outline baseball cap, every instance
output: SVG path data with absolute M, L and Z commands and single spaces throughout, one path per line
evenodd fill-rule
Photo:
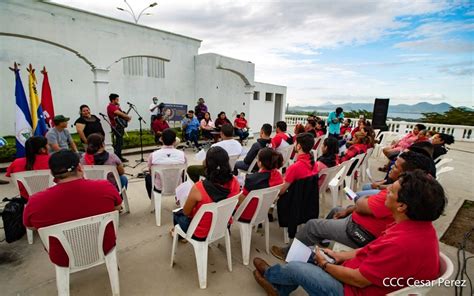
M 68 118 L 62 115 L 57 115 L 53 118 L 53 122 L 56 124 L 58 124 L 62 122 L 67 122 L 71 119 L 69 118 Z
M 49 167 L 53 176 L 55 176 L 74 171 L 78 167 L 79 163 L 79 157 L 74 151 L 64 149 L 52 154 L 49 160 Z

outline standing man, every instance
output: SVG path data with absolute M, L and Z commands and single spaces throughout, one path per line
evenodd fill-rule
M 64 149 L 70 149 L 75 152 L 78 152 L 76 145 L 73 140 L 69 132 L 66 128 L 69 120 L 70 119 L 61 115 L 56 115 L 53 120 L 55 126 L 48 131 L 45 136 L 48 141 L 48 149 L 49 153 L 54 153 Z
M 340 126 L 344 119 L 343 109 L 341 107 L 337 107 L 335 113 L 334 111 L 330 113 L 327 120 L 329 129 L 329 136 L 339 138 L 340 130 Z
M 204 104 L 205 102 L 203 98 L 199 98 L 198 103 L 195 107 L 195 114 L 199 122 L 203 119 L 206 112 L 208 112 L 208 109 L 206 105 Z
M 157 97 L 153 97 L 152 100 L 152 102 L 149 108 L 150 114 L 150 126 L 152 126 L 152 124 L 155 119 L 160 112 L 159 108 L 158 99 Z
M 122 157 L 123 136 L 125 132 L 125 128 L 131 119 L 129 115 L 120 109 L 119 99 L 120 99 L 118 94 L 111 93 L 109 96 L 110 103 L 107 107 L 107 114 L 109 118 L 112 128 L 114 153 L 119 157 L 122 162 L 128 162 L 128 160 Z

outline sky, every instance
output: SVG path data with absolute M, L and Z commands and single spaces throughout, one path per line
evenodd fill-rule
M 474 107 L 473 91 L 474 17 L 474 1 L 399 0 L 395 1 L 360 0 L 252 0 L 173 0 L 157 1 L 158 5 L 145 11 L 151 15 L 144 15 L 139 19 L 140 24 L 203 40 L 199 53 L 211 52 L 255 63 L 255 81 L 287 86 L 287 102 L 291 105 L 318 105 L 326 103 L 373 102 L 374 98 L 391 98 L 391 104 L 413 104 L 424 101 L 436 104 L 443 102 L 456 106 Z M 129 13 L 118 10 L 117 7 L 128 8 L 122 0 L 53 0 L 55 2 L 123 20 L 134 21 Z M 133 9 L 137 13 L 154 1 L 128 0 Z

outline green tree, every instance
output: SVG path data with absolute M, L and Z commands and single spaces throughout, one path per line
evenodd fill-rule
M 474 112 L 464 107 L 452 107 L 443 114 L 434 112 L 422 113 L 423 117 L 422 117 L 421 121 L 427 123 L 437 123 L 442 124 L 461 125 L 465 125 L 474 126 Z
M 358 110 L 344 111 L 344 117 L 349 118 L 359 118 L 361 114 L 362 115 L 367 119 L 372 119 L 373 115 L 373 113 L 366 110 L 362 110 L 360 109 Z

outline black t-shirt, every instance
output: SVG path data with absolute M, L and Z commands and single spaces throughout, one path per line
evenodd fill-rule
M 86 119 L 83 117 L 78 118 L 75 122 L 74 125 L 78 123 L 83 124 L 85 125 L 84 129 L 84 133 L 86 138 L 91 134 L 96 133 L 98 133 L 104 136 L 105 136 L 105 133 L 100 122 L 100 119 L 94 115 L 93 116 L 92 114 L 90 119 Z

